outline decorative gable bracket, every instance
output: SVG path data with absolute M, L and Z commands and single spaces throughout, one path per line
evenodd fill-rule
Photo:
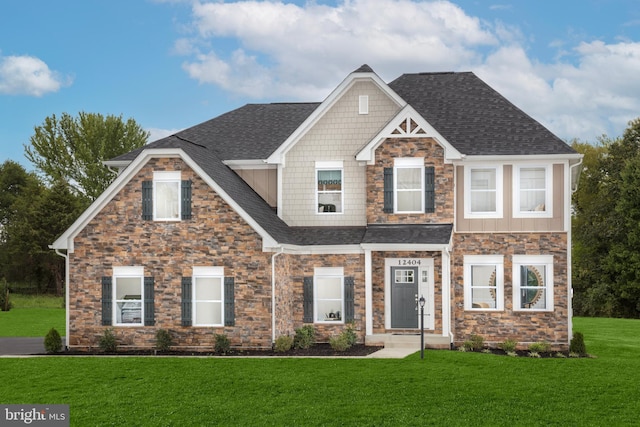
M 371 139 L 371 141 L 356 154 L 356 161 L 365 162 L 370 165 L 375 163 L 375 150 L 379 147 L 382 142 L 388 138 L 429 137 L 433 138 L 445 151 L 445 162 L 462 159 L 463 155 L 457 150 L 434 128 L 421 116 L 410 105 L 406 105 L 380 132 Z

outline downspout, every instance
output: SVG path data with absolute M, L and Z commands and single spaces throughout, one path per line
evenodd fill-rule
M 271 297 L 272 301 L 272 347 L 275 343 L 276 337 L 275 338 L 276 330 L 276 313 L 275 290 L 276 286 L 275 265 L 275 260 L 277 256 L 284 253 L 284 248 L 280 247 L 280 252 L 274 253 L 271 258 L 272 272 L 272 287 L 271 291 L 272 295 Z
M 61 253 L 59 249 L 55 249 L 55 253 L 65 259 L 65 330 L 66 328 L 65 337 L 65 349 L 68 350 L 69 346 L 69 294 L 69 259 L 68 254 Z

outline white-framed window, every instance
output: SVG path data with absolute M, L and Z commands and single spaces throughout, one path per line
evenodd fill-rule
M 552 190 L 553 178 L 551 165 L 514 165 L 514 169 L 513 173 L 514 177 L 513 212 L 514 217 L 552 217 Z
M 193 285 L 193 326 L 224 326 L 224 267 L 193 267 L 192 283 Z
M 181 217 L 180 191 L 181 187 L 181 171 L 154 171 L 153 182 L 154 220 L 178 221 Z
M 339 214 L 343 213 L 343 161 L 328 161 L 326 162 L 316 162 L 316 204 L 319 214 Z
M 504 257 L 501 255 L 464 255 L 464 302 L 465 310 L 494 310 L 499 311 L 504 309 Z
M 361 115 L 365 115 L 369 113 L 369 96 L 367 95 L 360 95 L 359 98 L 359 114 Z
M 113 311 L 114 325 L 121 326 L 139 326 L 143 325 L 144 317 L 144 310 L 143 297 L 144 289 L 143 285 L 144 281 L 144 268 L 140 266 L 126 266 L 124 267 L 113 267 Z
M 394 212 L 399 213 L 423 213 L 425 200 L 424 189 L 424 180 L 425 176 L 424 169 L 424 158 L 398 158 L 394 160 Z
M 501 218 L 503 215 L 503 181 L 502 166 L 465 166 L 465 217 L 470 218 Z
M 513 255 L 513 298 L 514 310 L 518 311 L 522 310 L 549 311 L 553 310 L 553 255 Z
M 316 267 L 314 270 L 314 309 L 315 317 L 314 321 L 318 323 L 328 322 L 332 323 L 339 322 L 344 322 L 344 273 L 342 267 Z

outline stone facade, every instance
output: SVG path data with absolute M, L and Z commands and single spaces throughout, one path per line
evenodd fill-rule
M 567 264 L 567 233 L 482 233 L 472 234 L 454 233 L 452 259 L 453 313 L 453 328 L 456 344 L 461 344 L 473 334 L 481 335 L 486 342 L 496 344 L 510 338 L 523 345 L 527 343 L 545 341 L 550 343 L 557 349 L 567 350 L 569 339 L 569 321 L 570 313 Z M 554 268 L 553 287 L 553 311 L 513 311 L 513 270 L 512 256 L 517 255 L 542 255 L 553 255 Z M 504 255 L 504 311 L 464 311 L 464 255 L 497 255 Z
M 87 347 L 96 346 L 98 338 L 108 326 L 101 326 L 101 276 L 112 276 L 114 266 L 144 266 L 144 275 L 155 278 L 155 327 L 113 327 L 121 345 L 140 347 L 152 347 L 155 342 L 155 334 L 158 329 L 170 329 L 178 346 L 200 348 L 212 348 L 215 334 L 227 334 L 232 345 L 258 348 L 271 346 L 271 254 L 264 253 L 260 236 L 198 176 L 179 159 L 163 158 L 150 161 L 84 228 L 75 239 L 75 250 L 69 254 L 69 299 L 70 303 L 69 344 L 73 347 Z M 235 326 L 218 327 L 181 327 L 181 277 L 191 276 L 193 266 L 224 266 L 224 274 L 235 278 Z M 182 179 L 192 181 L 192 219 L 172 222 L 142 221 L 142 181 L 153 180 L 153 171 L 181 171 Z

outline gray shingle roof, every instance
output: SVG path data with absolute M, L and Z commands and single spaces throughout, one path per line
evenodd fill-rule
M 543 126 L 514 105 L 471 72 L 459 72 L 457 73 L 428 73 L 406 74 L 389 83 L 390 87 L 428 121 L 450 143 L 464 155 L 522 155 L 545 154 L 565 154 L 576 153 L 573 149 Z
M 347 245 L 365 243 L 393 244 L 400 243 L 448 244 L 452 231 L 452 224 L 372 225 L 365 227 L 289 227 L 248 184 L 223 162 L 229 160 L 262 160 L 268 157 L 307 119 L 320 104 L 316 103 L 276 103 L 272 104 L 249 104 L 118 157 L 114 161 L 132 160 L 145 148 L 181 148 L 265 230 L 278 242 L 299 245 Z M 544 154 L 564 154 L 575 153 L 570 147 L 471 73 L 426 73 L 403 75 L 391 83 L 390 87 L 411 105 L 449 141 L 461 153 L 469 155 Z M 366 63 L 354 72 L 373 72 Z

